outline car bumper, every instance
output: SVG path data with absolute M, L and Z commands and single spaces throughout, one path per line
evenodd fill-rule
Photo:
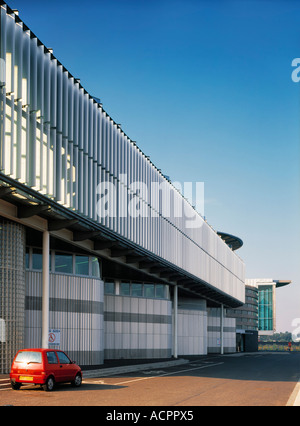
M 29 374 L 23 373 L 25 374 L 10 374 L 10 379 L 12 383 L 17 383 L 36 384 L 45 384 L 46 380 L 46 377 L 43 375 L 35 375 Z

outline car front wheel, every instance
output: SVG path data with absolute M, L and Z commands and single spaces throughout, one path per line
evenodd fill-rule
M 82 378 L 81 374 L 78 373 L 75 378 L 71 383 L 72 386 L 76 387 L 80 387 L 82 383 Z
M 44 385 L 43 384 L 43 389 L 48 392 L 52 391 L 54 389 L 55 383 L 54 379 L 53 377 L 49 377 Z

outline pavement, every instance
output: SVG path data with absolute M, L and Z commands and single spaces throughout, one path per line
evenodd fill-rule
M 136 372 L 154 369 L 161 369 L 183 365 L 184 365 L 196 360 L 200 360 L 203 358 L 208 358 L 220 357 L 220 354 L 213 355 L 193 356 L 175 359 L 161 360 L 153 360 L 145 363 L 145 360 L 116 360 L 107 362 L 100 367 L 100 366 L 87 367 L 82 369 L 84 379 L 92 378 L 107 377 Z M 250 353 L 245 352 L 241 353 L 224 354 L 223 357 L 236 357 L 266 355 L 279 355 L 281 352 L 268 352 L 258 351 L 260 352 Z M 287 405 L 292 406 L 300 406 L 300 380 L 292 394 Z M 0 391 L 10 388 L 9 374 L 0 374 Z

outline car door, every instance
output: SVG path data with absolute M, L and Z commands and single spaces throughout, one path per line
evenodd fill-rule
M 46 352 L 46 360 L 47 364 L 46 375 L 48 376 L 52 374 L 54 375 L 55 382 L 58 382 L 62 381 L 62 376 L 60 367 L 58 359 L 54 350 L 52 352 L 51 350 Z
M 60 373 L 61 373 L 62 381 L 68 382 L 73 380 L 75 376 L 75 370 L 74 365 L 67 355 L 64 352 L 60 351 L 56 351 L 58 359 L 59 359 Z

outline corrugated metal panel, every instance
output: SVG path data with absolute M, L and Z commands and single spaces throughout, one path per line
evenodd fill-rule
M 98 103 L 91 98 L 79 84 L 35 37 L 30 31 L 23 29 L 23 24 L 15 21 L 15 15 L 7 12 L 4 4 L 1 8 L 1 58 L 6 62 L 6 85 L 1 88 L 1 107 L 3 116 L 1 146 L 1 169 L 7 174 L 45 194 L 67 207 L 96 220 L 153 253 L 239 299 L 244 299 L 244 268 L 242 262 L 197 213 L 195 219 L 200 227 L 190 228 L 180 212 L 186 212 L 189 217 L 196 213 L 191 206 L 139 149 L 117 126 Z M 138 217 L 117 218 L 107 216 L 101 219 L 97 214 L 97 184 L 106 180 L 118 187 L 127 207 L 134 194 L 131 185 L 135 182 L 145 183 L 136 199 L 148 214 L 148 218 Z M 171 204 L 166 197 L 158 203 L 158 194 L 148 197 L 152 182 L 164 184 L 174 201 L 174 210 L 166 216 L 166 208 Z M 124 184 L 120 180 L 120 173 L 128 175 Z M 232 282 L 232 291 L 225 288 Z M 158 218 L 149 218 L 158 214 Z
M 61 329 L 61 341 L 60 348 L 73 356 L 82 365 L 93 364 L 92 360 L 98 359 L 96 363 L 101 364 L 103 360 L 104 349 L 103 344 L 104 323 L 103 318 L 103 305 L 104 301 L 103 286 L 103 282 L 99 280 L 68 275 L 50 274 L 50 310 L 49 327 L 52 329 Z M 42 272 L 26 271 L 26 278 L 25 319 L 25 347 L 41 347 L 41 330 L 42 316 L 41 309 L 42 287 Z
M 124 358 L 161 358 L 171 356 L 172 344 L 172 303 L 168 300 L 155 300 L 149 299 L 106 295 L 105 298 L 105 358 L 111 359 Z

